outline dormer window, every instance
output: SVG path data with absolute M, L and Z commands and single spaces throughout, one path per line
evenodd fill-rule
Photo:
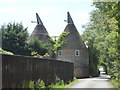
M 58 51 L 58 56 L 61 56 L 61 50 Z
M 79 50 L 75 50 L 75 56 L 80 56 L 80 51 Z

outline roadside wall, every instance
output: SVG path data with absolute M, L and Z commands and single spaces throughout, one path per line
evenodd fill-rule
M 2 88 L 21 88 L 24 81 L 28 81 L 32 80 L 37 81 L 39 79 L 43 80 L 46 84 L 47 85 L 51 83 L 54 83 L 55 80 L 59 78 L 60 79 L 66 81 L 64 82 L 68 82 L 68 81 L 73 79 L 74 75 L 73 74 L 74 70 L 73 72 L 73 63 L 65 62 L 56 60 L 46 59 L 36 58 L 23 56 L 7 55 L 2 55 Z

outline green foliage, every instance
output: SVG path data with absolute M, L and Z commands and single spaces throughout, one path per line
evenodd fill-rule
M 110 81 L 113 85 L 116 88 L 120 87 L 120 85 L 119 85 L 120 81 L 118 82 L 118 80 L 112 79 Z M 118 89 L 118 90 L 120 90 Z M 117 89 L 116 89 L 117 90 Z
M 63 32 L 58 38 L 58 39 L 53 46 L 54 46 L 54 49 L 53 49 L 56 54 L 60 48 L 68 42 L 65 40 L 65 37 L 70 33 L 68 32 Z
M 119 76 L 120 60 L 119 62 L 120 58 L 119 59 L 120 55 L 119 52 L 120 46 L 119 42 L 120 40 L 119 36 L 120 30 L 120 2 L 96 2 L 92 4 L 97 8 L 97 9 L 91 12 L 91 15 L 90 20 L 92 21 L 83 27 L 86 29 L 82 36 L 84 40 L 88 46 L 89 48 L 90 61 L 90 65 L 91 71 L 93 67 L 94 68 L 98 69 L 97 68 L 98 65 L 102 65 L 107 73 L 116 81 L 114 82 L 118 82 Z M 93 69 L 94 71 L 96 69 Z
M 57 81 L 55 84 L 50 84 L 52 85 L 47 86 L 47 88 L 67 88 L 73 84 L 78 81 L 78 79 L 74 77 L 74 79 L 70 81 L 67 83 L 66 83 L 62 80 Z
M 48 34 L 47 36 L 49 40 L 49 44 L 52 45 L 56 44 L 55 43 L 55 39 L 54 41 Z
M 34 87 L 35 89 L 34 81 L 30 81 L 29 83 L 29 87 L 31 90 L 35 90 Z
M 49 43 L 48 44 L 44 44 L 39 40 L 36 38 L 32 40 L 28 43 L 29 49 L 31 51 L 31 55 L 32 55 L 35 57 L 53 57 L 54 59 L 55 55 L 56 53 L 57 55 L 58 50 L 64 45 L 68 42 L 64 39 L 69 33 L 64 32 L 59 36 L 58 40 L 53 40 L 48 34 L 47 36 L 49 39 Z M 34 52 L 34 55 L 33 54 Z
M 50 58 L 55 58 L 54 47 L 55 42 L 56 44 L 55 40 L 53 40 L 48 34 L 47 36 L 49 40 L 49 43 L 47 45 L 48 53 Z M 45 56 L 46 56 L 46 55 L 45 54 Z
M 22 88 L 29 88 L 29 83 L 27 81 L 23 81 L 22 84 Z
M 0 54 L 4 54 L 13 55 L 13 53 L 6 51 L 1 48 L 0 49 Z
M 38 82 L 38 88 L 45 88 L 45 84 L 44 81 L 39 79 Z
M 33 52 L 35 51 L 31 52 L 31 54 L 33 57 L 42 58 L 44 57 L 40 55 L 39 56 L 38 52 Z
M 18 23 L 14 23 L 16 22 L 12 23 L 14 24 L 10 23 L 5 26 L 6 25 L 1 26 L 0 30 L 2 31 L 2 48 L 7 51 L 13 52 L 15 54 L 26 55 L 30 54 L 29 53 L 26 42 L 28 35 L 27 28 L 24 28 L 21 22 L 20 24 Z
M 74 76 L 73 80 L 69 81 L 66 85 L 65 83 L 65 88 L 68 88 L 76 82 L 80 81 L 75 77 Z
M 56 83 L 57 84 L 52 84 L 46 87 L 49 88 L 64 88 L 65 86 L 64 81 L 62 80 Z
M 30 89 L 29 88 L 31 89 L 29 90 L 35 90 L 37 88 L 41 88 L 39 89 L 45 88 L 45 84 L 44 81 L 39 79 L 37 82 L 31 81 L 29 83 L 25 81 L 22 83 L 22 88 Z
M 23 84 L 23 88 L 30 88 L 31 90 L 35 90 L 36 88 L 39 89 L 37 88 L 42 89 L 42 88 L 46 89 L 59 88 L 66 88 L 78 81 L 79 80 L 74 77 L 74 79 L 70 81 L 68 82 L 70 83 L 66 83 L 62 80 L 57 81 L 59 80 L 57 80 L 53 85 L 53 83 L 49 85 L 45 85 L 44 81 L 39 79 L 37 82 L 31 81 L 28 83 L 24 82 Z
M 46 55 L 44 54 L 48 52 L 47 45 L 42 43 L 42 41 L 41 41 L 36 38 L 32 40 L 28 43 L 29 51 L 30 49 L 31 53 L 32 55 L 32 52 L 36 52 L 38 53 L 34 54 L 34 56 L 37 55 L 42 55 L 40 56 Z

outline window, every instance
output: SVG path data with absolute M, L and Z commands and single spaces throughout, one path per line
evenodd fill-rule
M 75 50 L 75 56 L 80 56 L 80 51 L 79 50 Z
M 58 56 L 61 56 L 61 50 L 58 51 Z

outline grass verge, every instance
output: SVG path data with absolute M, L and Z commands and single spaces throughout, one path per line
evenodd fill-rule
M 64 81 L 63 80 L 55 84 L 47 86 L 49 87 L 47 88 L 67 88 L 79 80 L 74 77 L 74 79 L 73 80 L 68 82 L 69 83 L 64 83 Z
M 72 81 L 67 84 L 66 84 L 64 88 L 68 88 L 75 83 L 79 81 L 78 80 L 77 78 L 74 78 L 73 81 Z
M 43 80 L 38 80 L 38 81 L 36 84 L 34 81 L 30 81 L 29 83 L 24 82 L 23 84 L 23 88 L 30 88 L 31 90 L 35 90 L 35 88 L 39 88 L 40 89 L 45 88 L 49 89 L 58 88 L 67 88 L 79 80 L 74 77 L 74 79 L 73 80 L 68 82 L 69 83 L 65 83 L 63 80 L 59 81 L 58 81 L 54 84 L 50 84 L 52 85 L 45 86 L 45 82 L 44 84 Z

